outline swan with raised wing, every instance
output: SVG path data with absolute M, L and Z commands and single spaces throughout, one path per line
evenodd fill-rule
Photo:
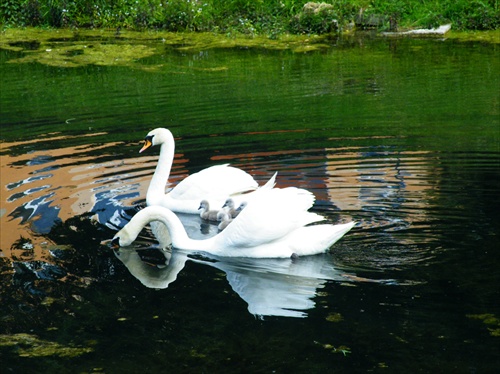
M 262 191 L 254 197 L 225 230 L 210 238 L 201 240 L 196 240 L 189 238 L 179 218 L 170 210 L 160 206 L 150 206 L 136 213 L 129 223 L 120 230 L 113 238 L 112 245 L 127 246 L 133 242 L 144 226 L 153 221 L 160 221 L 167 227 L 171 237 L 173 247 L 180 249 L 205 252 L 220 256 L 266 258 L 282 258 L 316 254 L 324 252 L 352 228 L 356 224 L 353 222 L 336 225 L 326 223 L 311 225 L 310 224 L 325 220 L 321 215 L 307 211 L 313 204 L 315 199 L 313 194 L 306 190 L 292 187 L 281 189 L 271 189 Z
M 163 128 L 156 128 L 148 133 L 145 138 L 144 145 L 139 152 L 141 153 L 152 146 L 160 145 L 160 154 L 158 163 L 148 189 L 146 197 L 146 202 L 148 206 L 160 205 L 178 213 L 199 214 L 199 205 L 201 200 L 206 199 L 215 206 L 222 206 L 228 197 L 245 193 L 245 199 L 249 198 L 253 191 L 257 191 L 261 189 L 273 188 L 275 184 L 276 172 L 265 185 L 260 188 L 252 176 L 240 169 L 232 167 L 227 164 L 212 166 L 190 175 L 184 179 L 166 194 L 165 189 L 171 170 L 175 152 L 175 140 L 170 130 Z

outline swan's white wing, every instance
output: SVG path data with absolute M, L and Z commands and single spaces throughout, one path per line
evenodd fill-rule
M 274 173 L 274 174 L 266 183 L 255 190 L 250 192 L 251 193 L 236 194 L 232 194 L 231 197 L 234 203 L 235 207 L 236 208 L 240 206 L 243 202 L 247 203 L 253 199 L 256 196 L 262 192 L 274 188 L 276 183 L 277 172 Z
M 251 175 L 240 169 L 226 165 L 217 165 L 204 169 L 199 172 L 190 175 L 183 180 L 169 193 L 172 198 L 182 200 L 197 200 L 206 199 L 210 201 L 212 199 L 223 199 L 232 194 L 256 189 L 258 185 Z
M 355 222 L 349 222 L 349 223 L 333 225 L 331 224 L 324 224 L 302 227 L 294 231 L 287 237 L 287 241 L 295 254 L 300 256 L 304 256 L 316 254 L 323 252 L 344 236 L 355 224 Z
M 243 210 L 222 233 L 220 238 L 223 239 L 223 245 L 229 247 L 252 247 L 275 241 L 283 237 L 292 231 L 307 224 L 323 220 L 322 216 L 307 211 L 313 204 L 315 199 L 313 194 L 306 190 L 293 187 L 282 189 L 272 189 L 263 191 L 253 198 Z

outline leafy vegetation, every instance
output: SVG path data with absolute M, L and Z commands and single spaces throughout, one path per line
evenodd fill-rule
M 295 33 L 318 34 L 335 32 L 354 25 L 364 28 L 391 29 L 415 27 L 430 27 L 451 22 L 455 30 L 486 30 L 499 28 L 500 22 L 499 0 L 330 0 L 314 3 L 302 0 L 106 0 L 5 0 L 0 4 L 0 24 L 4 27 L 22 27 L 26 26 L 86 28 L 108 28 L 141 30 L 146 29 L 159 29 L 169 31 L 204 31 L 224 33 L 265 34 L 270 36 L 286 33 Z

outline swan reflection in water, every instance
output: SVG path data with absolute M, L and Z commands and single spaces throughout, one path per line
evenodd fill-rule
M 188 260 L 198 263 L 214 267 L 224 272 L 231 287 L 248 305 L 248 311 L 252 314 L 261 318 L 265 316 L 279 316 L 303 318 L 308 316 L 306 311 L 315 307 L 313 299 L 319 289 L 323 288 L 327 280 L 342 281 L 353 281 L 353 276 L 335 269 L 327 254 L 300 257 L 296 259 L 267 258 L 263 259 L 245 258 L 202 257 L 180 250 L 149 249 L 142 252 L 155 250 L 163 256 L 165 261 L 156 265 L 142 259 L 137 249 L 120 247 L 114 250 L 115 255 L 142 284 L 149 288 L 164 289 L 174 282 Z M 372 280 L 355 278 L 360 281 L 382 282 Z

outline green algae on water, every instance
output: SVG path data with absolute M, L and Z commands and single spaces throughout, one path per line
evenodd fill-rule
M 34 335 L 23 333 L 17 333 L 19 334 L 7 335 L 0 335 L 0 346 L 5 347 L 17 347 L 17 352 L 20 357 L 45 357 L 49 356 L 68 357 L 77 357 L 92 352 L 94 348 L 86 347 L 65 346 L 61 344 L 41 339 Z
M 149 70 L 154 70 L 162 66 L 142 65 L 141 60 L 151 56 L 164 54 L 166 49 L 176 50 L 182 52 L 194 52 L 213 49 L 229 49 L 233 48 L 248 49 L 277 50 L 289 50 L 302 53 L 327 49 L 331 47 L 327 42 L 327 38 L 318 36 L 297 36 L 285 35 L 278 39 L 270 39 L 266 37 L 252 37 L 243 35 L 231 37 L 210 33 L 137 32 L 129 31 L 118 33 L 108 30 L 44 30 L 27 28 L 22 30 L 18 29 L 8 29 L 0 34 L 0 49 L 18 52 L 21 56 L 17 58 L 10 59 L 8 63 L 39 63 L 47 66 L 72 68 L 90 65 L 103 66 L 124 66 Z M 212 71 L 224 71 L 226 67 L 212 68 Z
M 58 29 L 49 30 L 34 28 L 6 29 L 0 33 L 0 49 L 14 51 L 22 56 L 8 60 L 9 63 L 40 63 L 48 66 L 72 68 L 90 65 L 103 66 L 123 66 L 151 71 L 159 70 L 163 65 L 144 65 L 141 60 L 156 55 L 162 55 L 168 49 L 183 52 L 196 52 L 214 49 L 236 49 L 287 50 L 297 53 L 308 53 L 333 48 L 336 40 L 327 35 L 296 35 L 284 34 L 277 38 L 263 36 L 236 34 L 230 36 L 206 32 L 197 32 L 177 33 L 161 31 L 129 31 L 117 32 L 109 29 L 87 30 Z M 468 41 L 477 40 L 492 43 L 500 43 L 500 30 L 485 32 L 449 32 L 446 38 Z M 225 71 L 225 67 L 211 69 L 213 71 Z
M 495 316 L 494 314 L 489 313 L 485 313 L 483 314 L 471 314 L 467 315 L 468 318 L 482 321 L 487 327 L 489 332 L 490 332 L 490 335 L 496 337 L 500 337 L 500 319 Z

